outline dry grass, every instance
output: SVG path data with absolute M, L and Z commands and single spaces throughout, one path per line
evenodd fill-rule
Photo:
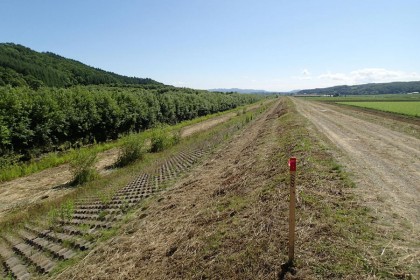
M 306 123 L 286 102 L 279 105 L 276 110 L 271 110 L 254 121 L 249 128 L 237 135 L 200 166 L 186 176 L 165 192 L 148 202 L 147 206 L 132 214 L 130 221 L 118 230 L 118 235 L 99 246 L 75 266 L 60 274 L 59 279 L 277 279 L 362 279 L 410 277 L 410 267 L 396 266 L 392 255 L 387 259 L 381 258 L 379 247 L 383 237 L 377 234 L 371 224 L 374 217 L 367 209 L 360 206 L 352 193 L 351 184 L 326 150 L 305 127 Z M 292 154 L 299 159 L 298 183 L 296 265 L 294 275 L 287 273 L 281 275 L 281 264 L 287 260 L 288 181 L 287 160 Z

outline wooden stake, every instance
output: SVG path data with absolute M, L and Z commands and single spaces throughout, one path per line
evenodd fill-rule
M 292 264 L 294 260 L 294 255 L 295 233 L 295 219 L 296 197 L 295 179 L 296 167 L 296 158 L 290 158 L 289 160 L 290 172 L 290 193 L 289 216 L 289 243 L 288 260 L 289 264 Z

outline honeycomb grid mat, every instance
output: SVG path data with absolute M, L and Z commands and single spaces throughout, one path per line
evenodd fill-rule
M 46 274 L 52 271 L 59 261 L 72 259 L 78 252 L 91 249 L 95 244 L 85 237 L 97 233 L 104 229 L 109 229 L 116 225 L 117 221 L 121 220 L 126 212 L 134 208 L 142 200 L 158 192 L 170 181 L 175 179 L 188 170 L 212 149 L 211 145 L 186 151 L 182 151 L 169 157 L 156 167 L 150 174 L 142 173 L 129 183 L 115 192 L 108 201 L 92 195 L 81 198 L 75 201 L 75 207 L 70 219 L 58 219 L 58 225 L 51 228 L 41 228 L 28 224 L 14 235 L 0 236 L 0 256 L 1 266 L 0 275 L 11 276 L 15 279 L 22 280 L 31 279 L 33 274 Z

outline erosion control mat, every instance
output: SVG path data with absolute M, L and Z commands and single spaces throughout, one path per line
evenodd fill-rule
M 371 225 L 374 218 L 367 208 L 361 207 L 352 193 L 351 183 L 316 137 L 308 132 L 305 119 L 298 115 L 290 101 L 286 98 L 263 114 L 189 173 L 151 200 L 147 207 L 137 211 L 132 219 L 118 230 L 118 235 L 98 246 L 76 265 L 65 270 L 57 279 L 282 279 L 366 279 L 378 277 L 391 278 L 409 278 L 415 272 L 413 267 L 395 266 L 392 252 L 381 257 L 381 249 L 386 243 Z M 292 155 L 298 158 L 297 187 L 297 219 L 295 255 L 296 261 L 293 273 L 282 270 L 281 265 L 287 261 L 288 208 L 289 178 L 287 160 Z

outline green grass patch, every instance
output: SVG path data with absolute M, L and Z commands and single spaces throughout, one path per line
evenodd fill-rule
M 133 163 L 134 162 L 143 158 L 145 153 L 144 140 L 137 134 L 133 134 L 126 137 L 122 141 L 122 143 L 119 155 L 117 160 L 115 164 L 113 165 L 116 167 L 122 167 Z
M 375 101 L 420 101 L 420 94 L 381 94 L 377 95 L 352 95 L 336 97 L 313 96 L 309 97 L 302 97 L 309 100 L 319 101 L 336 102 L 352 102 Z
M 400 102 L 393 101 L 387 102 L 389 101 L 384 101 L 378 102 L 371 101 L 367 102 L 338 102 L 336 103 L 341 104 L 359 107 L 371 109 L 388 112 L 401 114 L 411 116 L 420 117 L 420 101 L 398 101 Z
M 92 150 L 79 150 L 78 152 L 70 162 L 70 169 L 73 176 L 72 180 L 69 185 L 75 186 L 80 185 L 93 180 L 97 178 L 98 176 L 97 170 L 95 169 L 94 165 L 97 159 L 97 153 Z

